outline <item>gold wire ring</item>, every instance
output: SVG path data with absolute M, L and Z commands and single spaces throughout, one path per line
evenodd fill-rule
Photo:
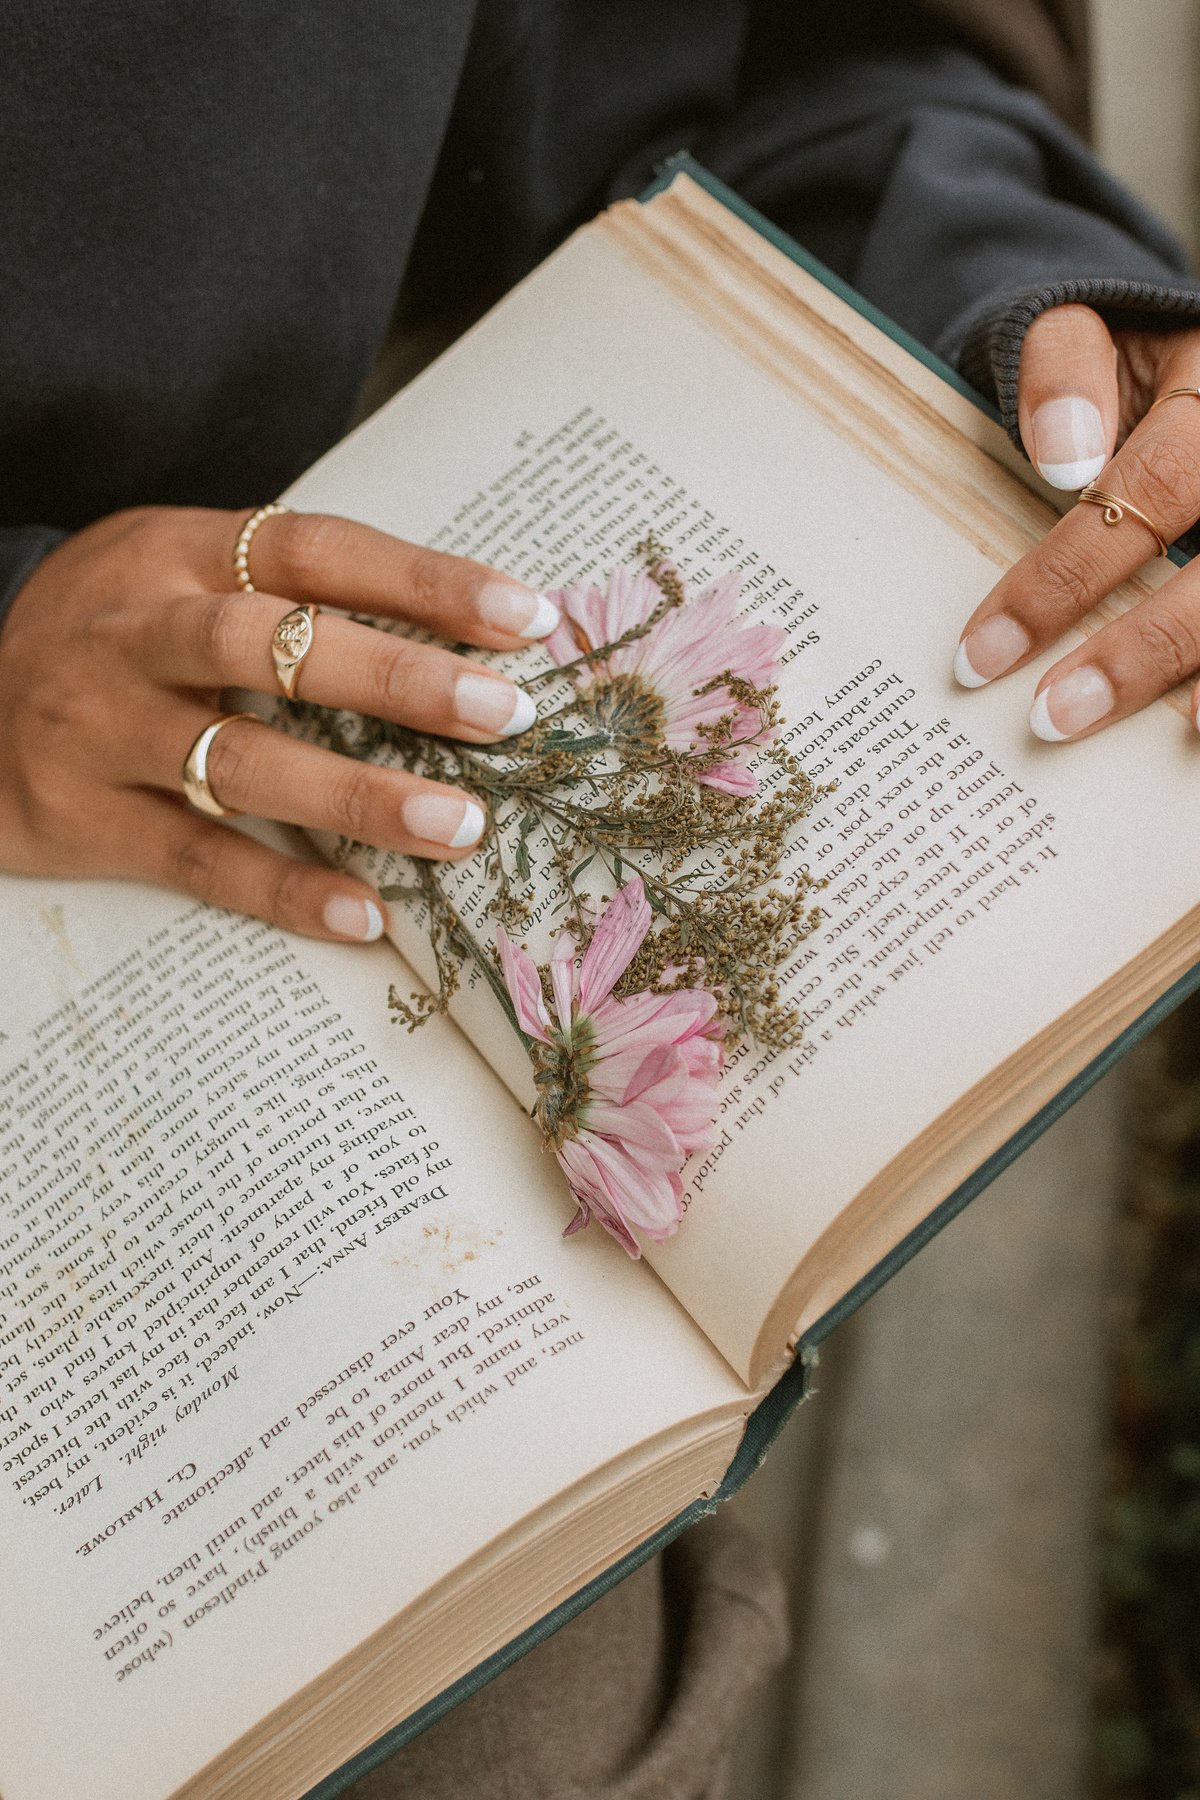
M 1150 410 L 1164 401 L 1177 397 L 1194 397 L 1200 400 L 1200 387 L 1179 387 L 1168 390 L 1156 398 L 1152 404 Z
M 311 604 L 303 604 L 290 611 L 277 624 L 272 635 L 270 647 L 279 686 L 287 699 L 294 699 L 301 664 L 311 649 L 314 636 L 314 623 L 319 609 Z
M 1129 501 L 1120 499 L 1090 484 L 1078 494 L 1078 501 L 1102 506 L 1104 523 L 1110 526 L 1118 525 L 1127 513 L 1142 522 L 1153 535 L 1158 545 L 1158 555 L 1167 558 L 1169 551 L 1168 542 L 1161 531 L 1146 514 Z
M 254 535 L 262 523 L 269 517 L 291 511 L 284 503 L 270 503 L 261 507 L 247 519 L 237 540 L 234 551 L 234 567 L 237 584 L 244 592 L 253 593 L 257 591 L 249 575 L 249 550 Z
M 207 777 L 207 760 L 211 746 L 219 731 L 231 722 L 246 720 L 261 724 L 265 722 L 252 713 L 236 713 L 218 717 L 198 735 L 187 754 L 183 766 L 183 785 L 186 798 L 194 809 L 211 817 L 220 818 L 241 816 L 240 810 L 229 808 L 221 804 L 213 792 Z

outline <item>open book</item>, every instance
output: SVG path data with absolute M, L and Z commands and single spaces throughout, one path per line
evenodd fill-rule
M 563 1242 L 570 1197 L 528 1118 L 528 1061 L 483 982 L 465 983 L 453 1013 L 409 1037 L 388 1019 L 387 992 L 423 971 L 424 935 L 397 905 L 391 943 L 363 949 L 311 943 L 147 889 L 5 878 L 0 885 L 0 1787 L 3 1800 L 285 1800 L 333 1793 L 526 1642 L 738 1480 L 801 1385 L 798 1353 L 971 1191 L 1153 1010 L 1182 995 L 1199 960 L 1200 748 L 1170 700 L 1079 746 L 1045 747 L 1027 733 L 1022 681 L 961 693 L 948 673 L 960 624 L 998 576 L 1052 522 L 1053 509 L 985 410 L 693 178 L 680 172 L 650 201 L 618 206 L 581 231 L 434 366 L 298 482 L 287 498 L 500 566 L 538 587 L 608 569 L 652 528 L 691 579 L 744 569 L 748 612 L 785 625 L 789 745 L 814 776 L 838 784 L 801 831 L 792 853 L 824 879 L 824 928 L 799 949 L 788 978 L 806 1019 L 802 1045 L 769 1058 L 746 1044 L 729 1061 L 716 1145 L 692 1163 L 684 1228 L 636 1264 L 597 1231 Z M 356 864 L 386 883 L 390 859 L 361 851 Z

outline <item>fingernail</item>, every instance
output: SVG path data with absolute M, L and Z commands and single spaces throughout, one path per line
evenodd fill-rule
M 1116 705 L 1115 692 L 1107 676 L 1095 666 L 1083 665 L 1058 678 L 1036 697 L 1030 714 L 1030 726 L 1035 735 L 1046 742 L 1059 742 L 1075 736 L 1109 714 Z
M 953 665 L 954 678 L 965 688 L 974 688 L 984 685 L 1007 671 L 1028 651 L 1031 641 L 1029 633 L 1010 615 L 1001 613 L 993 616 L 969 634 L 958 646 Z
M 1107 462 L 1107 446 L 1103 423 L 1099 410 L 1091 401 L 1079 396 L 1064 396 L 1044 402 L 1034 413 L 1032 423 L 1035 462 L 1042 476 L 1055 488 L 1076 491 L 1095 479 Z
M 500 677 L 470 673 L 459 676 L 455 684 L 455 705 L 457 717 L 462 724 L 495 737 L 504 738 L 516 735 L 527 730 L 536 718 L 536 705 L 526 692 Z
M 444 845 L 452 849 L 463 848 L 476 842 L 482 834 L 485 820 L 483 811 L 475 801 L 465 796 L 422 792 L 410 795 L 404 802 L 401 811 L 406 829 L 416 838 Z
M 375 941 L 383 935 L 384 921 L 380 908 L 374 902 L 338 893 L 325 903 L 323 916 L 326 928 L 336 936 L 357 941 Z
M 522 586 L 490 580 L 480 589 L 477 604 L 480 620 L 493 629 L 513 634 L 531 640 L 542 639 L 555 629 L 561 620 L 560 611 L 548 597 Z

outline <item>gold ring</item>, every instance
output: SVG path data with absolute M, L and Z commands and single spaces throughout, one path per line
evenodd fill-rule
M 259 527 L 268 517 L 288 512 L 289 508 L 281 503 L 270 503 L 260 508 L 247 519 L 237 540 L 234 551 L 234 569 L 238 586 L 249 594 L 257 591 L 249 575 L 249 551 L 252 540 Z
M 1144 524 L 1153 535 L 1158 545 L 1158 555 L 1168 557 L 1169 545 L 1163 534 L 1148 516 L 1129 501 L 1120 499 L 1090 484 L 1077 495 L 1079 501 L 1097 505 L 1103 508 L 1104 523 L 1111 526 L 1120 523 L 1127 512 Z
M 1200 399 L 1200 387 L 1179 387 L 1166 391 L 1155 400 L 1149 410 L 1166 400 L 1177 397 L 1194 397 Z
M 319 609 L 310 603 L 297 607 L 283 617 L 275 627 L 270 646 L 277 677 L 283 693 L 289 700 L 294 698 L 301 664 L 311 649 L 314 636 L 314 623 Z
M 183 788 L 189 804 L 201 813 L 217 818 L 241 816 L 240 810 L 223 806 L 213 793 L 207 777 L 207 759 L 213 741 L 220 730 L 231 722 L 246 720 L 261 724 L 265 723 L 253 713 L 236 713 L 218 717 L 198 735 L 187 754 L 183 766 Z

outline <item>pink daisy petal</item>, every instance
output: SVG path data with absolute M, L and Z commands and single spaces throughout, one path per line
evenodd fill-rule
M 685 605 L 666 612 L 650 632 L 579 676 L 581 684 L 602 683 L 620 674 L 634 675 L 661 700 L 663 740 L 675 751 L 693 755 L 709 746 L 703 728 L 734 712 L 733 740 L 720 766 L 696 778 L 714 790 L 744 796 L 757 792 L 757 783 L 746 767 L 755 744 L 775 734 L 763 726 L 756 710 L 735 703 L 721 678 L 727 671 L 763 689 L 775 682 L 784 634 L 774 623 L 746 623 L 735 611 L 741 588 L 741 574 L 730 571 L 691 597 Z M 554 592 L 566 618 L 576 621 L 593 648 L 618 639 L 632 627 L 644 623 L 661 600 L 661 591 L 646 572 L 614 568 L 605 589 L 581 583 Z M 560 662 L 575 660 L 580 648 L 565 626 L 546 642 L 551 654 Z
M 571 629 L 570 624 L 565 617 L 543 641 L 543 646 L 553 662 L 561 666 L 575 661 L 580 654 L 580 648 Z M 554 595 L 552 590 L 547 596 L 553 599 Z
M 595 1218 L 621 1245 L 632 1259 L 640 1259 L 642 1249 L 625 1222 L 620 1206 L 614 1200 L 607 1176 L 598 1165 L 592 1149 L 580 1139 L 575 1139 L 562 1146 L 558 1153 L 558 1159 L 579 1205 L 579 1212 L 564 1232 L 564 1236 L 573 1235 L 588 1221 L 580 1218 L 580 1213 Z
M 501 926 L 497 931 L 497 946 L 506 983 L 522 1030 L 543 1043 L 549 1042 L 550 1019 L 544 1004 L 537 967 L 527 952 L 513 944 Z
M 565 1033 L 570 1030 L 572 1020 L 576 943 L 572 933 L 565 929 L 559 933 L 550 963 L 550 973 L 555 1005 L 561 1027 Z
M 678 1177 L 657 1171 L 645 1172 L 625 1153 L 606 1139 L 596 1139 L 588 1146 L 604 1186 L 606 1198 L 628 1229 L 637 1226 L 655 1241 L 662 1241 L 672 1234 L 682 1216 L 682 1186 Z
M 661 1117 L 681 1149 L 687 1154 L 711 1141 L 714 1125 L 713 1117 L 714 1095 L 712 1084 L 695 1082 L 679 1050 L 659 1052 L 661 1058 L 656 1067 L 647 1070 L 645 1083 L 640 1089 L 640 1100 L 621 1108 L 622 1112 L 634 1110 L 639 1104 Z M 679 1166 L 683 1158 L 676 1158 L 675 1167 Z
M 702 784 L 734 796 L 749 796 L 758 792 L 758 780 L 752 771 L 735 761 L 730 760 L 713 766 L 699 774 L 696 779 Z
M 631 1152 L 636 1152 L 640 1163 L 646 1168 L 659 1167 L 663 1170 L 679 1166 L 682 1160 L 680 1146 L 662 1113 L 652 1104 L 615 1104 L 590 1098 L 584 1113 L 587 1133 L 605 1137 Z
M 604 1001 L 592 1014 L 597 1043 L 603 1054 L 617 1055 L 629 1046 L 647 1048 L 654 1042 L 675 1042 L 707 1027 L 717 1011 L 717 1001 L 710 992 L 700 989 L 677 989 L 662 993 L 645 993 Z
M 618 891 L 605 909 L 596 927 L 581 966 L 578 985 L 579 1006 L 582 1012 L 590 1012 L 595 1005 L 607 998 L 638 950 L 650 926 L 651 912 L 640 877 L 635 876 Z
M 687 1079 L 687 1066 L 678 1048 L 673 1044 L 663 1044 L 655 1047 L 645 1056 L 631 1078 L 622 1097 L 621 1107 L 628 1107 L 641 1095 L 654 1088 L 668 1077 Z
M 602 909 L 582 964 L 576 965 L 576 943 L 571 930 L 559 932 L 549 970 L 558 1025 L 552 1024 L 542 998 L 541 977 L 531 958 L 501 931 L 497 939 L 504 972 L 522 1027 L 552 1049 L 541 1065 L 542 1079 L 564 1084 L 544 1089 L 538 1112 L 550 1122 L 558 1159 L 578 1205 L 564 1235 L 574 1235 L 594 1219 L 634 1257 L 640 1254 L 634 1230 L 662 1242 L 676 1230 L 683 1211 L 682 1165 L 693 1151 L 712 1142 L 725 1034 L 715 994 L 700 988 L 641 993 L 617 999 L 612 992 L 650 929 L 651 914 L 641 878 L 633 877 Z

